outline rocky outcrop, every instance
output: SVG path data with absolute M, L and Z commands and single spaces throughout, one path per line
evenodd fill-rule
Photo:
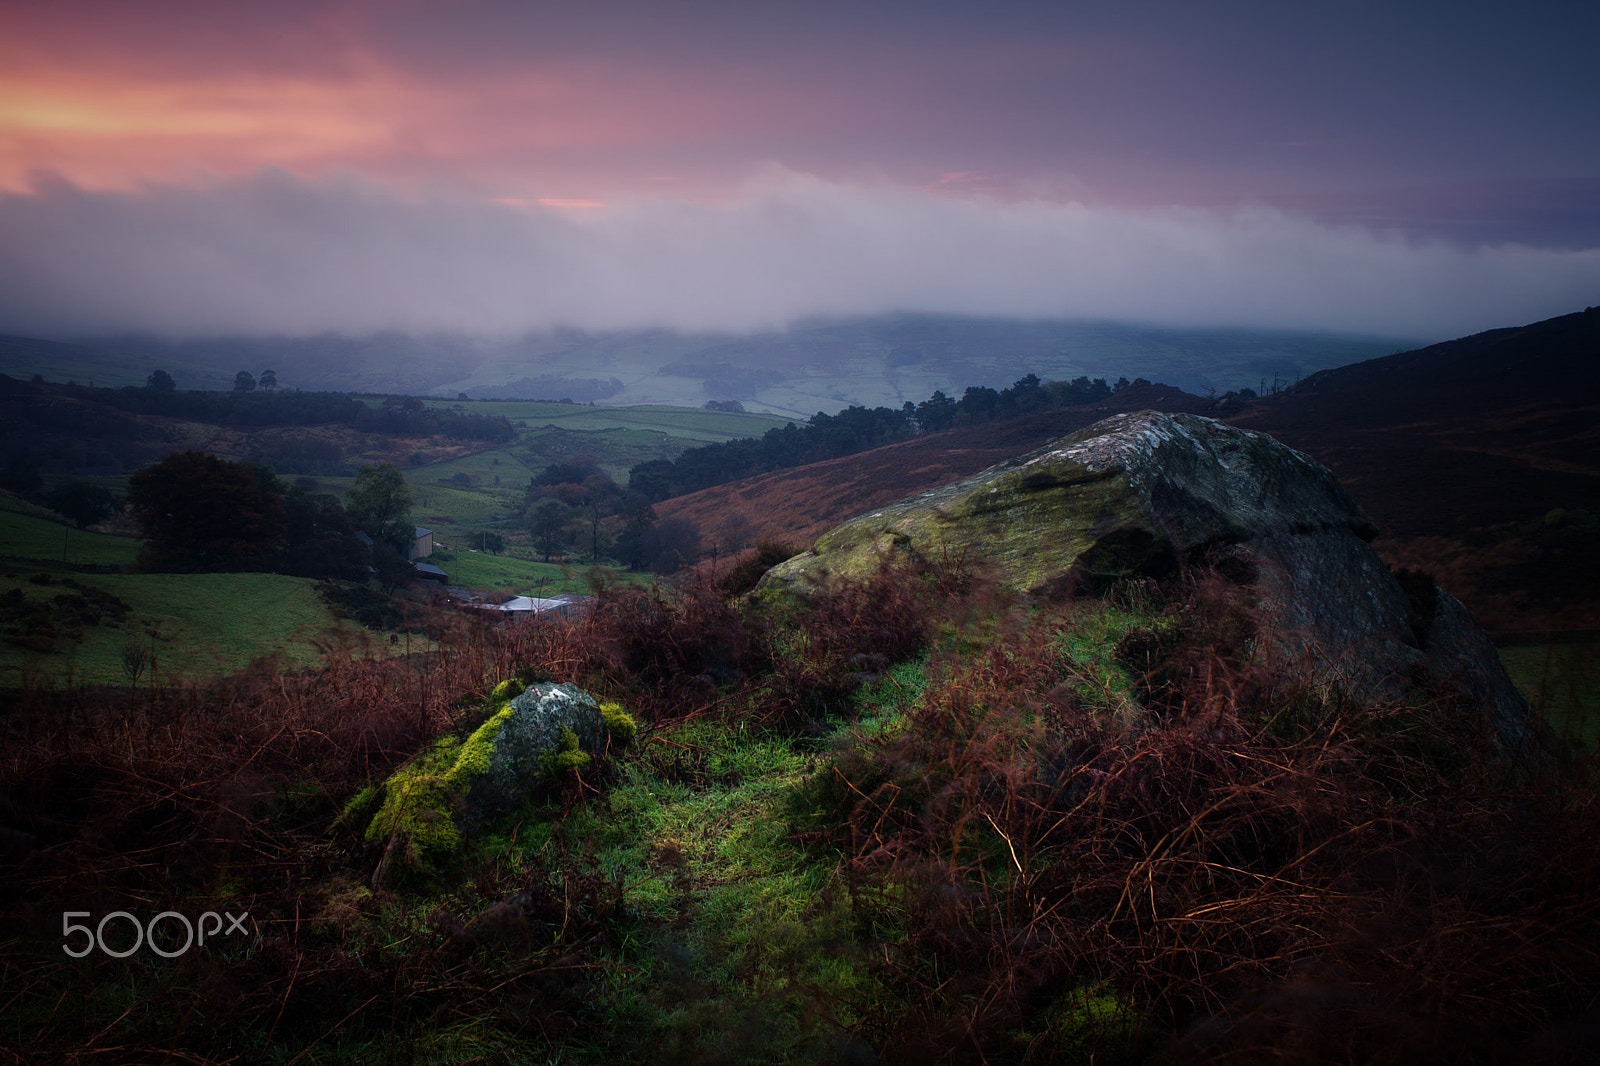
M 981 474 L 853 519 L 818 538 L 815 548 L 770 570 L 759 587 L 808 594 L 841 578 L 866 576 L 894 552 L 961 559 L 1022 592 L 1039 594 L 1067 584 L 1102 586 L 1120 577 L 1167 572 L 1209 549 L 1238 545 L 1253 557 L 1259 598 L 1283 643 L 1315 664 L 1322 680 L 1362 696 L 1396 696 L 1418 675 L 1450 681 L 1487 703 L 1503 742 L 1521 744 L 1527 711 L 1482 633 L 1461 605 L 1435 588 L 1428 613 L 1419 611 L 1368 542 L 1377 530 L 1325 467 L 1267 436 L 1199 416 L 1145 411 L 1106 419 L 1029 455 L 993 467 Z M 1415 630 L 1434 617 L 1443 620 L 1423 636 Z

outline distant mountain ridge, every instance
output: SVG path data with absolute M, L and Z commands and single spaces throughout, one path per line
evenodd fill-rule
M 38 372 L 50 381 L 89 380 L 105 385 L 142 385 L 151 369 L 167 369 L 183 388 L 228 388 L 239 369 L 256 374 L 270 367 L 285 387 L 319 390 L 444 396 L 593 399 L 619 405 L 662 403 L 697 406 L 709 400 L 739 400 L 750 409 L 803 418 L 853 405 L 890 406 L 973 385 L 1000 388 L 1031 372 L 1045 379 L 1143 377 L 1199 392 L 1287 383 L 1320 370 L 1392 352 L 1415 342 L 1323 333 L 1237 329 L 1183 329 L 1114 322 L 1030 320 L 909 314 L 796 323 L 792 328 L 744 335 L 689 334 L 658 330 L 603 333 L 556 331 L 506 338 L 390 333 L 344 336 L 171 339 L 128 336 L 46 341 L 0 335 L 0 372 L 25 379 Z

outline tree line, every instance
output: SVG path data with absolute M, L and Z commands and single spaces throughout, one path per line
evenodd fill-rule
M 149 376 L 145 387 L 127 386 L 120 389 L 88 389 L 75 385 L 74 390 L 102 404 L 135 414 L 164 416 L 221 425 L 270 426 L 344 424 L 361 431 L 403 436 L 438 436 L 493 442 L 509 441 L 514 436 L 510 421 L 502 416 L 465 413 L 448 408 L 430 407 L 419 397 L 389 398 L 374 406 L 347 394 L 282 389 L 269 369 L 258 382 L 246 371 L 240 371 L 233 392 L 178 390 L 171 376 L 158 369 Z M 271 387 L 256 387 L 270 380 Z
M 265 465 L 228 461 L 201 451 L 177 453 L 130 476 L 126 499 L 143 539 L 138 568 L 154 572 L 217 572 L 268 571 L 303 576 L 365 580 L 371 565 L 383 573 L 405 567 L 405 548 L 411 539 L 410 493 L 402 475 L 391 463 L 363 466 L 343 504 L 332 494 L 309 493 L 297 486 L 287 486 Z M 366 532 L 370 546 L 356 534 Z
M 1142 378 L 1131 383 L 1122 377 L 1114 385 L 1101 378 L 1080 377 L 1067 382 L 1046 382 L 1030 373 L 1003 391 L 983 386 L 968 387 L 958 400 L 936 390 L 928 400 L 915 404 L 908 401 L 900 408 L 852 406 L 833 416 L 819 411 L 803 425 L 793 423 L 767 431 L 761 438 L 746 438 L 688 449 L 675 460 L 652 460 L 635 465 L 629 474 L 629 490 L 655 502 L 759 474 L 854 454 L 941 430 L 1009 419 L 1043 411 L 1098 402 L 1133 384 L 1150 384 Z

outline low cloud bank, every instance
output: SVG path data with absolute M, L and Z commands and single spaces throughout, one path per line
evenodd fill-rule
M 1171 324 L 1307 328 L 1438 338 L 1548 317 L 1600 302 L 1600 249 L 1466 248 L 1314 221 L 1266 209 L 1131 211 L 1070 203 L 964 200 L 886 185 L 845 185 L 774 170 L 730 205 L 652 200 L 581 210 L 527 209 L 455 196 L 409 197 L 361 180 L 310 182 L 276 171 L 198 186 L 150 185 L 137 192 L 92 192 L 56 179 L 41 179 L 30 193 L 0 195 L 0 331 L 53 335 L 133 331 L 176 335 L 345 332 L 391 329 L 506 334 L 561 325 L 594 330 L 643 327 L 738 331 L 774 327 L 804 316 L 914 311 L 1035 317 L 1093 317 Z

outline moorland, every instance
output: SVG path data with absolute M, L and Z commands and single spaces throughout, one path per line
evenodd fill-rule
M 363 397 L 308 423 L 252 424 L 277 396 L 228 395 L 206 420 L 149 409 L 177 398 L 8 379 L 0 391 L 9 433 L 35 451 L 30 497 L 90 479 L 121 496 L 135 468 L 192 448 L 260 472 L 283 492 L 352 502 L 360 465 L 393 467 L 453 579 L 487 592 L 576 591 L 594 598 L 580 618 L 496 628 L 395 582 L 399 619 L 341 618 L 321 589 L 369 584 L 282 573 L 142 574 L 130 516 L 84 528 L 14 496 L 4 506 L 6 594 L 50 605 L 60 650 L 20 650 L 6 698 L 0 901 L 15 930 L 0 947 L 0 1047 L 31 1061 L 522 1062 L 1584 1061 L 1600 982 L 1600 828 L 1593 799 L 1597 516 L 1593 373 L 1600 309 L 1311 376 L 1294 388 L 1198 396 L 1140 380 L 1074 395 L 1070 381 L 970 390 L 948 428 L 893 428 L 894 407 L 788 422 L 736 411 Z M 746 595 L 760 573 L 844 518 L 1018 455 L 1113 412 L 1148 408 L 1199 413 L 1267 430 L 1327 463 L 1384 532 L 1375 544 L 1394 567 L 1426 570 L 1480 615 L 1556 742 L 1532 757 L 1498 750 L 1471 709 L 1447 698 L 1353 702 L 1321 689 L 1292 662 L 1262 660 L 1250 590 L 1207 566 L 1037 602 L 1005 592 L 957 558 L 912 560 L 805 603 Z M 568 681 L 624 708 L 635 726 L 546 779 L 518 812 L 469 839 L 451 864 L 394 875 L 351 801 L 418 756 L 471 733 L 498 712 L 498 684 Z M 239 933 L 181 953 L 168 936 L 124 954 L 131 928 L 164 912 L 249 914 Z M 646 517 L 699 540 L 674 559 L 641 555 Z M 531 514 L 553 499 L 569 520 L 544 542 Z M 141 635 L 161 673 L 133 669 L 127 633 Z M 76 957 L 83 933 L 117 911 L 100 948 Z M 749 457 L 771 436 L 765 469 Z

